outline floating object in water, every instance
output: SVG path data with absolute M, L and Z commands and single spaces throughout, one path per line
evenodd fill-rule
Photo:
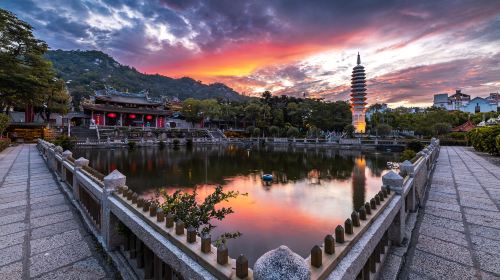
M 273 175 L 271 174 L 266 174 L 262 175 L 262 180 L 267 181 L 272 181 L 273 179 Z

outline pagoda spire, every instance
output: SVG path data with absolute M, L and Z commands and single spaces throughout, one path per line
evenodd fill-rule
M 360 55 L 358 51 L 357 60 L 357 65 L 360 65 L 361 63 Z

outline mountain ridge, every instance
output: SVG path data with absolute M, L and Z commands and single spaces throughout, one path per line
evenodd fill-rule
M 95 50 L 68 50 L 49 50 L 44 56 L 51 61 L 58 76 L 65 80 L 69 91 L 73 98 L 75 107 L 78 107 L 80 100 L 93 94 L 95 90 L 103 89 L 106 86 L 110 86 L 118 90 L 123 91 L 138 92 L 142 90 L 148 90 L 152 96 L 161 96 L 176 97 L 182 100 L 189 98 L 205 99 L 212 98 L 233 101 L 243 101 L 246 97 L 238 93 L 223 83 L 204 84 L 189 77 L 173 78 L 157 74 L 145 74 L 138 71 L 134 68 L 126 65 L 122 65 L 109 55 L 103 52 Z

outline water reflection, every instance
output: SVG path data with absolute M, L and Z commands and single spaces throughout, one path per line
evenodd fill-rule
M 227 231 L 239 231 L 244 234 L 240 239 L 229 241 L 230 255 L 236 258 L 241 252 L 247 256 L 251 264 L 263 253 L 284 244 L 303 256 L 307 256 L 312 246 L 320 243 L 327 233 L 331 233 L 336 225 L 342 223 L 349 216 L 353 209 L 357 209 L 368 199 L 380 190 L 381 177 L 386 170 L 386 161 L 397 161 L 398 155 L 389 153 L 367 153 L 349 150 L 314 149 L 279 147 L 254 148 L 248 149 L 230 145 L 213 147 L 197 147 L 179 150 L 152 148 L 130 151 L 126 149 L 109 150 L 105 149 L 82 149 L 75 151 L 76 156 L 89 158 L 93 167 L 106 174 L 117 168 L 127 176 L 127 185 L 142 195 L 150 196 L 155 188 L 165 188 L 170 192 L 178 188 L 191 189 L 196 186 L 200 195 L 204 197 L 212 191 L 215 185 L 224 185 L 226 190 L 236 190 L 249 194 L 231 201 L 228 205 L 232 206 L 235 212 L 220 223 L 214 232 L 214 236 Z M 261 174 L 273 174 L 273 182 L 269 186 L 261 180 Z

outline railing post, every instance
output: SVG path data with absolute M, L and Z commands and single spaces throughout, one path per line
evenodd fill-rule
M 416 210 L 417 205 L 416 200 L 416 190 L 415 183 L 413 182 L 407 195 L 407 203 L 408 203 L 407 207 L 411 212 L 415 212 Z M 410 161 L 407 160 L 400 164 L 400 169 L 404 174 L 409 176 L 412 178 L 415 176 L 414 171 L 415 173 L 414 166 Z
M 73 180 L 73 192 L 75 199 L 80 200 L 79 193 L 79 184 L 77 176 L 77 172 L 81 170 L 83 166 L 88 166 L 89 162 L 90 161 L 82 157 L 78 158 L 80 159 L 75 160 L 75 166 Z
M 395 218 L 393 222 L 389 228 L 389 238 L 394 245 L 400 246 L 404 238 L 405 230 L 405 214 L 406 216 L 405 207 L 405 201 L 404 197 L 401 197 L 401 206 L 398 213 Z M 403 183 L 404 179 L 400 175 L 395 172 L 391 170 L 386 174 L 382 178 L 383 183 L 386 188 L 388 188 L 396 193 L 396 195 L 404 196 L 403 187 Z
M 72 156 L 72 152 L 68 150 L 67 150 L 62 153 L 61 171 L 61 181 L 66 181 L 66 174 L 67 170 L 64 166 L 64 161 L 68 159 L 68 157 Z M 67 182 L 65 183 L 72 184 L 72 182 L 71 182 Z
M 104 187 L 101 200 L 101 218 L 101 229 L 104 242 L 108 249 L 113 250 L 119 246 L 121 240 L 120 235 L 117 230 L 118 224 L 118 219 L 112 215 L 110 208 L 110 203 L 109 198 L 112 194 L 118 187 L 125 186 L 126 181 L 126 177 L 117 170 L 115 170 L 105 177 L 104 178 Z

